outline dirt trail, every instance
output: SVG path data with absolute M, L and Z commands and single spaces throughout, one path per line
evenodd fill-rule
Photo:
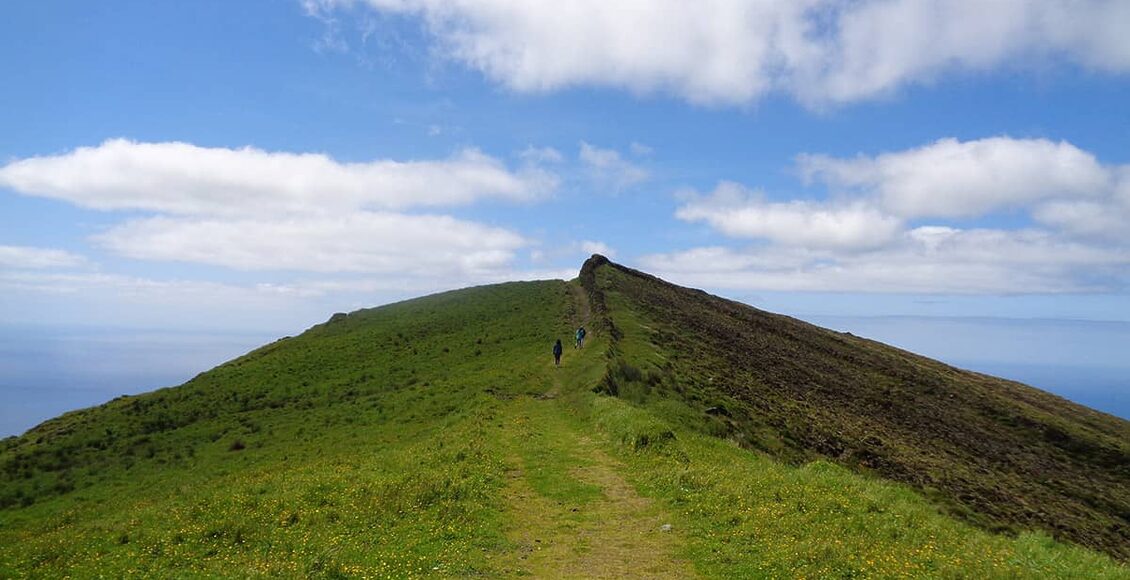
M 576 282 L 566 283 L 572 295 L 572 308 L 570 311 L 570 319 L 573 327 L 585 326 L 590 324 L 591 314 L 591 306 L 587 293 L 579 283 Z M 550 389 L 540 396 L 541 399 L 553 399 L 560 395 L 561 387 L 560 376 L 555 376 L 553 385 Z M 589 332 L 593 331 L 590 327 Z
M 573 322 L 575 326 L 588 325 L 591 317 L 591 305 L 587 293 L 579 283 L 570 283 L 569 287 L 573 294 L 574 299 Z
M 510 525 L 506 535 L 514 547 L 503 556 L 502 568 L 512 575 L 545 578 L 685 578 L 697 576 L 690 563 L 677 555 L 683 542 L 679 529 L 663 528 L 671 521 L 661 505 L 639 495 L 621 474 L 626 467 L 601 449 L 595 435 L 584 433 L 566 417 L 568 413 L 556 400 L 571 373 L 582 372 L 584 357 L 600 357 L 603 353 L 586 350 L 570 353 L 569 365 L 553 371 L 552 388 L 537 400 L 523 397 L 510 402 L 506 429 L 511 453 L 504 494 Z M 590 324 L 592 309 L 586 292 L 578 283 L 568 284 L 574 299 L 570 322 L 577 326 Z
M 561 411 L 539 412 L 536 408 L 526 418 L 525 427 L 541 432 L 535 435 L 518 433 L 516 444 L 527 446 L 512 459 L 520 466 L 509 473 L 506 495 L 513 524 L 507 535 L 516 546 L 507 567 L 513 574 L 552 578 L 685 578 L 696 576 L 690 564 L 676 556 L 681 540 L 677 530 L 664 531 L 663 526 L 669 522 L 661 506 L 639 494 L 619 473 L 625 467 L 603 452 L 591 438 L 576 431 L 554 415 Z M 554 493 L 544 492 L 547 480 L 578 490 L 572 495 L 550 488 Z M 543 442 L 561 449 L 546 449 L 547 453 L 530 452 L 529 447 Z M 551 406 L 551 402 L 532 403 L 545 409 Z M 538 457 L 547 457 L 552 464 L 542 464 Z

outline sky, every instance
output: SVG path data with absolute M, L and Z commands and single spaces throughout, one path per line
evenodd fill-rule
M 1126 418 L 1130 410 L 1130 176 L 1130 3 L 1116 0 L 784 0 L 739 1 L 305 0 L 72 2 L 10 1 L 0 8 L 0 421 L 0 435 L 17 433 L 59 412 L 178 382 L 264 342 L 299 332 L 333 314 L 452 288 L 510 280 L 572 277 L 590 253 L 763 308 L 875 338 L 956 364 L 1023 380 Z

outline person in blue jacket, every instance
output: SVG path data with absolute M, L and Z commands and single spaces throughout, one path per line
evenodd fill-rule
M 586 332 L 583 325 L 576 330 L 575 335 L 575 348 L 583 348 Z
M 560 366 L 560 362 L 563 351 L 561 340 L 557 339 L 553 347 L 553 353 L 555 361 L 555 366 Z

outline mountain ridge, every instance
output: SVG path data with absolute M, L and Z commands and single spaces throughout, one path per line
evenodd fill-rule
M 710 577 L 971 575 L 985 577 L 1128 577 L 1124 566 L 1097 552 L 1055 541 L 1048 534 L 1086 545 L 1067 534 L 1014 521 L 996 527 L 958 512 L 983 530 L 937 512 L 951 500 L 852 462 L 862 456 L 849 444 L 837 459 L 808 448 L 830 419 L 813 406 L 786 401 L 776 375 L 749 375 L 744 339 L 761 334 L 787 346 L 799 339 L 833 340 L 838 334 L 765 312 L 750 324 L 718 318 L 719 313 L 748 313 L 756 309 L 676 286 L 597 257 L 583 265 L 577 281 L 517 282 L 463 289 L 335 316 L 299 335 L 275 341 L 198 375 L 185 384 L 58 416 L 23 435 L 0 441 L 0 576 L 407 576 L 647 576 L 649 570 Z M 585 349 L 567 349 L 560 369 L 548 354 L 554 337 L 568 337 L 579 323 L 591 329 Z M 745 381 L 776 386 L 761 403 L 736 396 L 756 391 L 729 389 Z M 682 301 L 701 324 L 672 332 L 681 314 L 658 307 Z M 712 334 L 736 336 L 719 354 Z M 787 325 L 798 335 L 778 334 L 766 321 Z M 863 445 L 886 463 L 900 458 Z M 855 433 L 847 423 L 839 437 L 850 444 Z M 790 372 L 797 363 L 766 358 Z M 813 359 L 808 367 L 842 366 Z M 625 517 L 632 535 L 617 532 Z

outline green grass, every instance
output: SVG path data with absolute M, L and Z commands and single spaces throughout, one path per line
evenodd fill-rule
M 0 512 L 0 577 L 181 572 L 208 576 L 265 573 L 333 575 L 364 570 L 397 575 L 443 570 L 460 574 L 491 570 L 486 554 L 504 549 L 501 494 L 506 449 L 501 445 L 499 409 L 508 396 L 546 391 L 554 382 L 549 347 L 556 336 L 567 337 L 571 327 L 566 318 L 571 293 L 561 281 L 476 288 L 358 312 L 265 347 L 205 373 L 181 387 L 115 401 L 98 408 L 67 414 L 20 437 L 6 440 L 0 458 L 4 475 L 0 487 L 8 507 Z
M 691 431 L 668 427 L 676 436 L 664 439 L 662 445 L 639 447 L 628 442 L 663 429 L 663 422 L 650 412 L 612 397 L 595 397 L 579 404 L 587 421 L 604 427 L 616 456 L 625 462 L 629 476 L 642 492 L 663 502 L 670 510 L 675 528 L 683 531 L 688 541 L 687 554 L 704 576 L 723 578 L 752 577 L 827 577 L 1128 578 L 1130 572 L 1103 555 L 1055 542 L 1045 535 L 1026 533 L 1016 538 L 991 534 L 946 516 L 909 488 L 861 476 L 824 460 L 796 467 L 777 462 L 762 454 L 745 451 L 730 442 Z
M 525 469 L 525 477 L 532 489 L 541 496 L 552 501 L 577 505 L 588 503 L 600 496 L 601 489 L 597 486 L 578 480 L 571 472 L 575 469 L 589 465 L 584 457 L 578 454 L 573 440 L 555 424 L 544 421 L 533 422 L 529 417 L 520 416 L 513 418 L 513 448 L 520 457 Z
M 727 439 L 793 464 L 822 460 L 914 486 L 948 512 L 989 530 L 1015 532 L 1034 529 L 1126 559 L 1130 552 L 1130 423 L 1023 385 L 961 370 L 879 343 L 836 332 L 673 285 L 613 264 L 602 264 L 586 278 L 604 302 L 608 320 L 617 330 L 614 357 L 601 389 L 647 409 L 670 423 Z
M 342 316 L 213 369 L 183 385 L 65 415 L 0 445 L 0 577 L 417 577 L 611 575 L 684 576 L 692 572 L 711 577 L 847 576 L 1128 577 L 1127 570 L 1103 555 L 1028 534 L 1015 538 L 993 535 L 946 516 L 910 488 L 866 477 L 826 462 L 793 466 L 730 443 L 723 424 L 677 398 L 644 370 L 623 368 L 624 357 L 666 356 L 652 346 L 614 338 L 611 328 L 595 322 L 586 350 L 566 349 L 562 368 L 554 368 L 549 348 L 556 337 L 567 339 L 582 312 L 576 282 L 511 283 L 452 292 Z M 628 302 L 615 302 L 618 325 L 647 324 Z M 611 378 L 620 381 L 621 397 L 600 396 L 591 391 Z

